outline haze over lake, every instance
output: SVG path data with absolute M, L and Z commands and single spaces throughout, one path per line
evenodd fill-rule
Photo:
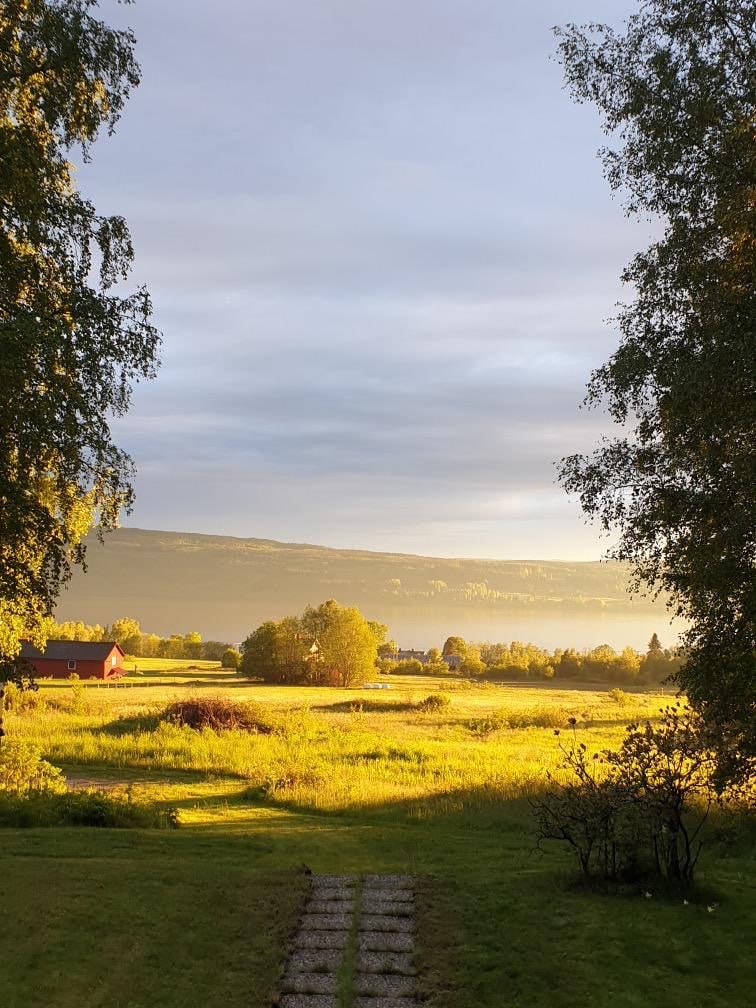
M 668 615 L 645 612 L 615 615 L 597 613 L 545 616 L 539 612 L 510 613 L 493 610 L 458 609 L 451 623 L 448 612 L 429 610 L 425 613 L 398 608 L 382 613 L 381 618 L 389 624 L 390 635 L 404 648 L 427 649 L 441 644 L 451 633 L 475 642 L 510 642 L 514 640 L 533 643 L 546 650 L 570 647 L 580 650 L 593 648 L 601 644 L 608 644 L 616 650 L 629 646 L 644 652 L 652 635 L 655 631 L 665 647 L 674 646 L 681 631 L 681 624 L 676 620 L 671 627 Z
M 600 644 L 644 650 L 654 631 L 666 646 L 674 645 L 680 626 L 672 632 L 664 604 L 628 594 L 629 570 L 618 564 L 591 562 L 480 560 L 337 549 L 318 545 L 189 533 L 122 528 L 107 537 L 104 545 L 90 540 L 87 573 L 76 575 L 57 608 L 58 619 L 74 619 L 105 625 L 125 615 L 137 619 L 144 631 L 166 635 L 198 630 L 205 639 L 239 642 L 266 620 L 295 615 L 330 598 L 359 607 L 367 617 L 388 624 L 390 636 L 402 647 L 424 649 L 442 644 L 448 635 L 460 635 L 471 641 L 528 641 L 544 648 L 591 648 Z

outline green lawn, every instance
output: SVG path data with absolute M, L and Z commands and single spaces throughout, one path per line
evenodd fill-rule
M 399 681 L 390 695 L 229 685 L 235 696 L 251 697 L 291 721 L 278 743 L 263 735 L 247 742 L 242 762 L 225 742 L 207 736 L 194 749 L 156 728 L 153 707 L 188 690 L 167 680 L 155 687 L 92 691 L 89 712 L 51 711 L 11 718 L 10 731 L 41 739 L 70 775 L 108 785 L 131 781 L 136 795 L 181 807 L 182 829 L 163 832 L 68 829 L 0 831 L 0 865 L 5 926 L 0 931 L 0 997 L 7 1008 L 143 1008 L 197 1005 L 231 1008 L 268 1008 L 304 892 L 303 863 L 320 872 L 408 872 L 422 877 L 419 942 L 420 984 L 430 1008 L 576 1008 L 697 1008 L 751 1008 L 753 967 L 748 939 L 756 914 L 753 850 L 714 851 L 701 870 L 701 896 L 686 904 L 636 892 L 607 897 L 569 887 L 571 864 L 560 850 L 535 853 L 522 781 L 555 758 L 553 730 L 536 727 L 477 737 L 468 728 L 471 717 L 502 707 L 536 712 L 546 703 L 592 715 L 581 731 L 590 745 L 602 745 L 621 734 L 623 720 L 637 711 L 608 701 L 604 693 L 522 690 L 454 690 L 450 710 L 434 717 L 416 714 L 412 705 L 440 684 Z M 282 760 L 303 776 L 266 790 L 255 775 L 266 760 Z M 638 696 L 632 703 L 652 715 L 659 698 Z M 213 770 L 174 765 L 179 760 L 211 763 Z M 344 710 L 343 703 L 364 700 L 363 710 Z M 317 767 L 317 775 L 308 780 L 304 764 Z M 75 765 L 71 757 L 82 751 L 89 759 Z

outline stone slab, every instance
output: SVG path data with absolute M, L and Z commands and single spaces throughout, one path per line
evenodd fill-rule
M 351 903 L 355 897 L 355 892 L 354 887 L 344 886 L 341 889 L 334 886 L 318 886 L 317 888 L 313 888 L 309 895 L 309 899 L 328 900 L 338 900 L 344 903 Z
M 350 914 L 353 910 L 353 898 L 346 900 L 332 900 L 310 899 L 306 906 L 305 912 L 309 915 L 316 914 Z
M 410 917 L 402 917 L 394 915 L 379 915 L 363 914 L 360 919 L 360 931 L 374 931 L 403 932 L 410 933 L 415 930 L 415 921 Z
M 411 890 L 414 886 L 414 880 L 411 876 L 401 875 L 365 875 L 363 884 L 366 890 L 375 889 Z
M 372 893 L 364 893 L 362 900 L 362 912 L 368 914 L 377 915 L 413 916 L 415 909 L 413 902 L 388 902 L 382 899 L 374 897 Z
M 356 994 L 363 996 L 389 998 L 410 998 L 414 996 L 415 990 L 415 983 L 413 978 L 404 976 L 376 974 L 372 973 L 368 974 L 357 973 L 354 987 Z
M 386 902 L 392 902 L 401 903 L 414 901 L 414 891 L 411 889 L 395 889 L 374 887 L 364 889 L 364 895 L 373 898 L 381 899 Z
M 288 993 L 332 995 L 337 994 L 340 986 L 338 975 L 333 973 L 303 973 L 287 971 L 280 984 L 281 990 Z
M 380 951 L 358 951 L 356 966 L 358 972 L 363 973 L 396 974 L 407 976 L 415 976 L 414 955 L 410 952 Z
M 356 884 L 356 876 L 350 875 L 336 875 L 330 874 L 328 875 L 312 875 L 311 880 L 313 888 L 322 887 L 333 887 L 338 888 L 345 887 L 354 887 Z
M 314 914 L 305 913 L 301 919 L 300 930 L 350 930 L 352 923 L 352 913 Z
M 284 994 L 277 1003 L 277 1008 L 338 1008 L 336 996 L 326 995 L 288 994 Z
M 381 997 L 377 998 L 371 997 L 356 997 L 354 1004 L 354 1008 L 418 1008 L 418 1002 L 413 998 L 405 998 Z
M 322 948 L 310 949 L 295 948 L 291 953 L 286 965 L 287 973 L 300 972 L 304 973 L 321 972 L 338 972 L 344 957 L 343 949 Z
M 349 930 L 305 930 L 299 932 L 293 940 L 294 947 L 302 949 L 332 949 L 343 950 L 347 945 L 349 938 Z
M 362 952 L 376 951 L 397 952 L 412 952 L 414 948 L 414 939 L 411 933 L 396 933 L 380 931 L 363 931 L 358 934 L 357 939 L 358 949 Z

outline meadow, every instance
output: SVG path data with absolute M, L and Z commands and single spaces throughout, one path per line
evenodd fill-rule
M 388 677 L 389 691 L 285 687 L 246 683 L 211 664 L 137 659 L 138 670 L 115 684 L 42 683 L 35 710 L 5 715 L 8 735 L 38 742 L 46 759 L 64 768 L 71 786 L 113 789 L 180 810 L 181 828 L 175 831 L 44 829 L 0 831 L 4 911 L 14 925 L 0 934 L 1 992 L 4 1006 L 172 1006 L 199 1004 L 268 1008 L 307 884 L 303 864 L 318 872 L 407 872 L 421 877 L 419 951 L 420 985 L 429 1008 L 613 1006 L 745 1006 L 753 1004 L 751 955 L 744 940 L 756 909 L 752 848 L 741 836 L 715 837 L 700 874 L 700 890 L 688 902 L 632 889 L 608 896 L 573 886 L 573 864 L 562 849 L 535 850 L 527 796 L 537 793 L 560 758 L 554 730 L 574 718 L 578 737 L 594 750 L 616 744 L 629 720 L 656 716 L 670 695 L 576 688 L 476 685 L 450 678 Z M 160 718 L 167 705 L 189 696 L 221 695 L 253 704 L 262 730 L 197 731 Z M 449 704 L 431 711 L 423 701 L 442 692 Z

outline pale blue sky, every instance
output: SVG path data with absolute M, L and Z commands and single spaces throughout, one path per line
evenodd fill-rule
M 617 334 L 605 322 L 622 292 L 617 278 L 625 261 L 648 240 L 648 225 L 627 221 L 604 181 L 596 151 L 603 141 L 595 109 L 575 106 L 562 88 L 550 26 L 566 21 L 621 20 L 635 5 L 608 0 L 515 0 L 214 0 L 141 0 L 131 8 L 105 0 L 103 17 L 135 27 L 144 77 L 112 139 L 102 138 L 78 179 L 102 212 L 122 213 L 130 224 L 138 253 L 134 278 L 149 283 L 164 338 L 164 364 L 158 380 L 137 390 L 130 416 L 116 424 L 117 438 L 138 463 L 137 504 L 130 525 L 443 555 L 588 559 L 600 556 L 600 541 L 554 481 L 554 460 L 590 445 L 607 426 L 601 416 L 578 410 L 587 373 L 612 352 Z

